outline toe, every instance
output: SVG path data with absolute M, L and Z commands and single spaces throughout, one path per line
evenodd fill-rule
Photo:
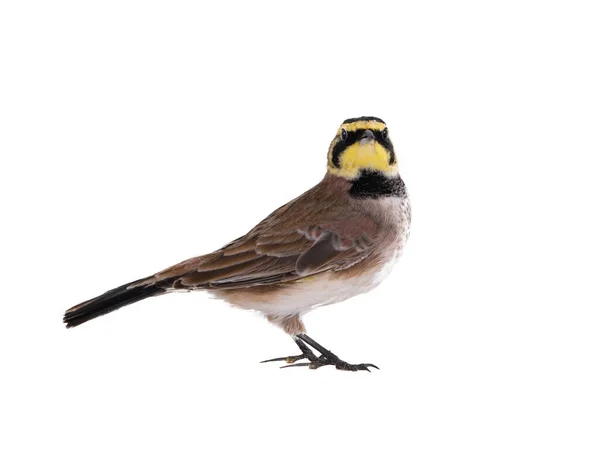
M 309 362 L 304 362 L 302 363 L 296 363 L 282 366 L 279 368 L 288 368 L 295 367 L 306 366 L 310 367 L 311 365 L 311 363 Z
M 280 361 L 284 361 L 287 363 L 293 363 L 297 361 L 308 357 L 301 355 L 295 355 L 297 356 L 292 356 L 276 358 L 265 360 L 260 362 L 260 363 L 264 363 Z
M 282 357 L 280 358 L 274 358 L 266 360 L 261 361 L 260 363 L 265 363 L 279 361 L 286 361 L 287 357 Z

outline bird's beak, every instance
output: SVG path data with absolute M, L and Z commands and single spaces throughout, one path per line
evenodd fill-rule
M 365 130 L 360 139 L 360 145 L 372 144 L 371 143 L 375 141 L 375 136 L 371 130 Z

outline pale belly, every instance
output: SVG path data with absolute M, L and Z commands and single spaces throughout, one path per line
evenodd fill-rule
M 244 296 L 221 296 L 227 301 L 241 308 L 255 310 L 267 315 L 282 317 L 300 315 L 318 307 L 343 301 L 360 294 L 368 292 L 380 284 L 389 274 L 397 259 L 394 258 L 377 270 L 371 271 L 362 275 L 349 278 L 342 277 L 338 274 L 330 272 L 320 275 L 312 276 L 290 284 L 273 294 L 273 298 L 266 298 L 262 296 L 255 297 L 246 292 Z

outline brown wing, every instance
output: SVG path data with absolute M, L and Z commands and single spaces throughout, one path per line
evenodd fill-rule
M 155 275 L 156 280 L 174 280 L 172 287 L 182 289 L 225 289 L 277 284 L 299 279 L 322 271 L 343 269 L 352 266 L 368 255 L 374 238 L 378 231 L 378 225 L 362 212 L 355 211 L 344 195 L 346 191 L 333 188 L 326 180 L 310 191 L 275 211 L 248 233 L 215 252 L 185 261 Z

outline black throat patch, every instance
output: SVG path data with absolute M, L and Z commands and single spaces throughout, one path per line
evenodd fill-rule
M 359 177 L 353 181 L 349 192 L 352 197 L 359 198 L 399 197 L 406 197 L 406 192 L 405 184 L 399 175 L 391 178 L 386 176 L 379 171 L 369 170 L 362 170 Z

